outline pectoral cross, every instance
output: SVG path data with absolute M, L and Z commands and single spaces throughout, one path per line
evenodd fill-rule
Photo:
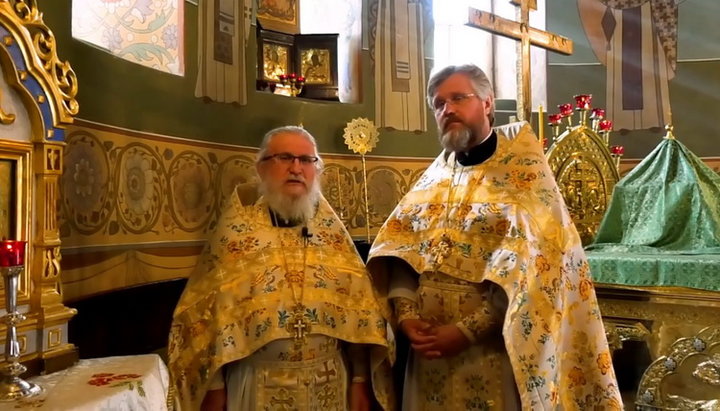
M 298 305 L 293 310 L 292 317 L 286 326 L 287 331 L 291 334 L 294 341 L 295 346 L 299 346 L 305 343 L 305 337 L 311 330 L 311 323 L 304 318 L 303 311 L 304 307 L 302 305 Z
M 482 11 L 470 7 L 467 25 L 519 41 L 518 59 L 520 63 L 517 72 L 517 112 L 519 120 L 530 121 L 531 113 L 530 62 L 530 44 L 566 55 L 573 54 L 573 41 L 560 35 L 529 27 L 529 10 L 537 10 L 536 0 L 511 0 L 510 2 L 518 7 L 519 21 L 510 20 Z
M 446 258 L 450 255 L 452 247 L 452 241 L 447 234 L 443 234 L 439 242 L 429 249 L 430 253 L 433 257 L 433 261 L 436 266 L 438 266 L 442 264 L 445 258 Z
M 296 316 L 295 321 L 293 324 L 294 334 L 294 338 L 297 340 L 301 340 L 305 338 L 305 334 L 307 329 L 309 328 L 308 325 L 305 320 L 301 317 L 297 317 Z

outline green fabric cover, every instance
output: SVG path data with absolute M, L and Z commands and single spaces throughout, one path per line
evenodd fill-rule
M 707 166 L 681 143 L 673 138 L 664 140 L 636 167 L 615 185 L 611 202 L 593 243 L 586 248 L 594 282 L 635 286 L 675 286 L 720 291 L 720 176 Z
M 665 139 L 634 169 L 618 182 L 615 187 L 610 205 L 593 243 L 586 249 L 597 251 L 686 254 L 720 254 L 720 176 L 707 166 L 681 143 L 674 139 Z
M 691 255 L 669 254 L 645 254 L 631 253 L 589 252 L 587 255 L 593 280 L 598 283 L 645 287 L 660 286 L 686 287 L 720 292 L 720 254 Z

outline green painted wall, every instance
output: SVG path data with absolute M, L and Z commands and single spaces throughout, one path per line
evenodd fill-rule
M 197 6 L 185 3 L 185 60 L 186 68 L 184 78 L 159 72 L 112 56 L 101 50 L 72 38 L 70 26 L 71 18 L 71 1 L 39 0 L 38 4 L 47 25 L 51 28 L 57 39 L 59 57 L 70 62 L 78 77 L 79 89 L 80 118 L 106 124 L 137 130 L 193 139 L 240 145 L 257 146 L 266 131 L 276 126 L 299 123 L 302 111 L 302 124 L 317 138 L 321 152 L 350 153 L 344 144 L 342 133 L 347 122 L 356 117 L 374 118 L 374 97 L 368 52 L 363 50 L 362 63 L 362 104 L 346 104 L 298 99 L 249 91 L 247 106 L 218 103 L 206 103 L 193 96 L 197 71 Z M 435 157 L 438 148 L 432 119 L 428 133 L 418 133 L 381 130 L 379 144 L 371 154 Z M 251 39 L 248 51 L 248 77 L 254 80 L 256 71 L 256 43 Z
M 350 104 L 318 102 L 249 91 L 247 106 L 205 102 L 193 96 L 197 69 L 197 6 L 185 3 L 186 76 L 180 77 L 163 73 L 122 60 L 72 38 L 70 28 L 70 1 L 39 0 L 38 4 L 58 41 L 58 52 L 61 59 L 70 61 L 79 79 L 80 118 L 131 129 L 187 138 L 240 145 L 257 146 L 264 132 L 273 127 L 302 121 L 305 127 L 316 136 L 322 152 L 349 153 L 342 139 L 343 127 L 354 117 L 374 118 L 374 96 L 368 51 L 362 51 L 362 104 Z M 676 136 L 697 154 L 704 156 L 720 156 L 720 140 L 710 119 L 720 119 L 720 31 L 715 20 L 720 14 L 720 3 L 715 0 L 694 0 L 681 3 L 679 12 L 678 65 L 676 76 L 669 84 Z M 575 43 L 575 54 L 566 57 L 549 52 L 548 83 L 548 104 L 552 113 L 557 104 L 569 102 L 573 94 L 593 93 L 595 108 L 605 105 L 605 67 L 599 64 L 586 39 L 574 0 L 548 1 L 547 29 L 571 37 Z M 418 133 L 381 130 L 380 142 L 372 154 L 383 155 L 434 157 L 438 150 L 434 121 L 430 115 L 429 132 Z M 627 158 L 643 158 L 659 141 L 665 131 L 634 131 L 622 136 L 615 132 L 612 143 L 625 145 Z M 255 42 L 250 41 L 248 76 L 254 80 L 256 63 Z M 507 117 L 499 114 L 498 123 L 505 121 Z M 428 70 L 433 66 L 428 59 Z
M 678 15 L 678 60 L 676 74 L 669 85 L 675 136 L 698 156 L 720 156 L 720 134 L 712 120 L 720 118 L 720 32 L 716 21 L 720 13 L 720 3 L 716 0 L 687 0 L 680 3 Z M 605 107 L 606 71 L 595 56 L 585 35 L 578 13 L 576 0 L 549 0 L 548 5 L 547 29 L 569 37 L 574 41 L 575 51 L 572 57 L 549 53 L 548 82 L 548 104 L 552 113 L 558 104 L 570 102 L 574 94 L 593 93 L 593 107 Z M 623 136 L 616 132 L 612 136 L 612 144 L 625 145 L 627 158 L 643 158 L 654 148 L 665 134 L 664 130 L 650 131 L 631 131 Z

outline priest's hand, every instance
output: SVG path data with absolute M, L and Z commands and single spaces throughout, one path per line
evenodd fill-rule
M 456 355 L 468 348 L 472 343 L 463 332 L 455 324 L 447 324 L 432 328 L 425 333 L 436 338 L 435 342 L 426 346 L 422 352 L 423 356 L 428 359 L 433 359 L 443 357 L 451 357 Z
M 371 405 L 369 388 L 369 384 L 366 382 L 352 382 L 350 389 L 350 407 L 350 411 L 368 411 L 371 409 Z
M 400 328 L 409 339 L 413 347 L 426 345 L 435 342 L 436 337 L 429 335 L 428 333 L 432 326 L 429 322 L 418 319 L 406 319 L 400 322 Z

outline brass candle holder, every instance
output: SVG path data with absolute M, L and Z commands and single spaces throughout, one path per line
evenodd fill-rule
M 17 325 L 25 320 L 25 316 L 17 311 L 17 298 L 19 278 L 24 269 L 24 261 L 26 242 L 22 241 L 3 240 L 0 244 L 0 272 L 2 276 L 5 290 L 5 304 L 6 314 L 4 318 L 6 326 L 5 355 L 6 364 L 0 367 L 0 401 L 12 401 L 34 396 L 42 392 L 42 388 L 38 385 L 24 380 L 19 376 L 28 369 L 19 362 L 20 354 L 20 347 L 17 336 Z
M 295 97 L 301 93 L 306 79 L 302 76 L 298 76 L 294 73 L 289 74 L 291 75 L 282 74 L 278 76 L 280 83 L 280 87 L 287 89 L 287 92 L 290 96 Z
M 610 141 L 610 133 L 612 130 L 613 125 L 612 121 L 605 119 L 601 120 L 600 120 L 598 124 L 599 132 L 602 136 L 605 144 L 609 147 Z
M 576 104 L 575 110 L 580 114 L 579 125 L 586 125 L 587 121 L 587 114 L 591 107 L 592 95 L 590 94 L 582 94 L 576 95 L 574 97 Z
M 615 145 L 610 148 L 611 155 L 615 162 L 616 170 L 617 168 L 618 174 L 620 171 L 620 162 L 622 157 L 624 153 L 624 147 L 619 145 Z
M 566 104 L 562 104 L 558 105 L 559 113 L 566 123 L 566 128 L 568 129 L 572 127 L 572 123 L 573 109 L 572 105 L 568 103 L 564 103 Z
M 550 114 L 548 117 L 548 124 L 551 128 L 553 141 L 557 139 L 559 135 L 559 130 L 562 119 L 563 118 L 561 114 Z M 553 142 L 549 142 L 550 145 Z
M 590 116 L 591 122 L 591 129 L 596 132 L 598 132 L 599 128 L 599 122 L 605 119 L 605 110 L 601 108 L 593 108 Z

